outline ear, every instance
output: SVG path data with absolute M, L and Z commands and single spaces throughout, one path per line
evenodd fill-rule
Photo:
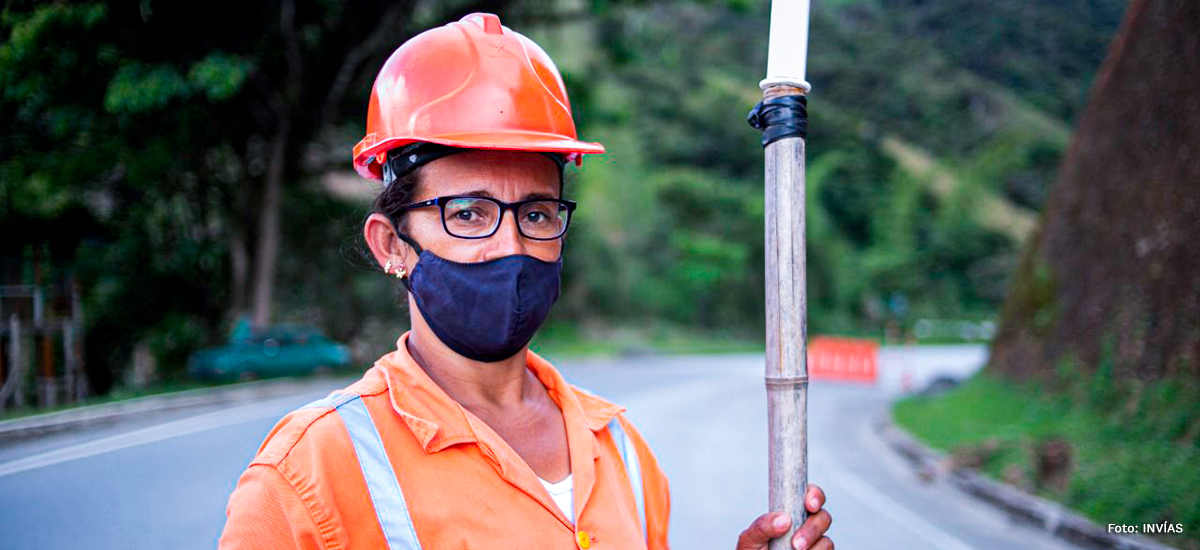
M 376 212 L 369 215 L 364 224 L 364 238 L 375 260 L 379 266 L 385 266 L 390 260 L 393 265 L 401 264 L 407 265 L 409 254 L 410 246 L 396 236 L 395 229 L 391 222 L 384 214 Z

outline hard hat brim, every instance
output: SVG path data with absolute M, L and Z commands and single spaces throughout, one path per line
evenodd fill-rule
M 481 132 L 446 134 L 433 137 L 395 137 L 375 143 L 368 143 L 373 136 L 366 137 L 355 146 L 354 166 L 357 172 L 364 177 L 374 179 L 382 179 L 382 170 L 381 163 L 386 157 L 387 151 L 415 142 L 427 142 L 462 148 L 518 151 L 587 154 L 603 154 L 606 150 L 601 143 L 579 141 L 555 134 L 513 131 L 507 132 L 494 132 Z

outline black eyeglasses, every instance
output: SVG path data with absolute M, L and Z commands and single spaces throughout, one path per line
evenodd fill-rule
M 490 237 L 497 231 L 505 211 L 512 210 L 517 217 L 519 233 L 524 237 L 535 240 L 554 240 L 565 234 L 576 205 L 574 201 L 558 199 L 530 199 L 510 203 L 487 197 L 454 195 L 434 198 L 401 206 L 399 212 L 431 206 L 439 206 L 444 230 L 451 236 L 468 239 L 478 239 Z

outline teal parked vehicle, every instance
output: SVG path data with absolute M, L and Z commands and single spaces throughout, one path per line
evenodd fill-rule
M 254 331 L 247 319 L 242 319 L 236 325 L 226 346 L 196 351 L 188 360 L 187 369 L 192 378 L 210 380 L 252 379 L 318 373 L 349 365 L 353 361 L 349 349 L 344 345 L 333 341 L 323 335 L 314 327 L 303 325 L 276 325 L 260 331 Z

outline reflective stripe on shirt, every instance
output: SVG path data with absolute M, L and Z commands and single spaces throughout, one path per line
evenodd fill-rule
M 360 396 L 334 393 L 326 398 L 309 404 L 305 408 L 330 406 L 336 409 L 348 432 L 367 485 L 376 515 L 390 550 L 417 550 L 421 549 L 409 511 L 394 471 L 384 449 L 382 439 Z
M 647 530 L 645 510 L 645 502 L 639 461 L 635 447 L 631 439 L 621 427 L 618 418 L 614 417 L 609 423 L 608 427 L 621 454 L 630 482 L 635 499 L 639 520 L 642 526 L 643 538 L 647 538 Z
M 421 550 L 411 516 L 394 470 L 386 454 L 381 437 L 360 395 L 333 393 L 302 407 L 311 408 L 333 407 L 346 427 L 363 473 L 378 520 L 390 550 Z M 645 503 L 639 460 L 632 440 L 620 425 L 615 416 L 608 424 L 608 428 L 619 451 L 630 481 L 644 538 L 647 538 Z

